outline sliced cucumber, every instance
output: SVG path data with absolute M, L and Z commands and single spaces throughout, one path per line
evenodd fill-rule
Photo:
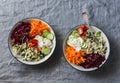
M 47 55 L 51 52 L 51 49 L 47 47 L 43 47 L 41 51 L 42 54 Z
M 77 31 L 78 30 L 73 30 L 71 34 L 72 35 L 76 37 L 80 36 L 79 35 Z
M 51 40 L 50 39 L 44 38 L 43 40 L 43 44 L 46 46 L 51 46 L 52 44 Z
M 71 42 L 68 38 L 67 43 L 67 45 L 71 45 Z
M 87 43 L 83 42 L 81 45 L 81 48 L 87 48 Z
M 47 37 L 48 33 L 49 34 L 51 33 L 47 30 L 44 30 L 42 35 L 43 37 Z
M 54 39 L 54 35 L 51 33 L 50 32 L 47 36 L 48 39 L 53 40 Z
M 76 39 L 68 39 L 67 41 L 67 45 L 72 46 L 76 45 L 77 41 Z
M 42 36 L 51 40 L 55 39 L 54 38 L 54 35 L 47 30 L 44 30 Z

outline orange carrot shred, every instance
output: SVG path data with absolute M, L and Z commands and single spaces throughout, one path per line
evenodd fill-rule
M 47 25 L 41 21 L 37 19 L 33 19 L 35 20 L 31 20 L 30 23 L 31 27 L 29 35 L 31 37 L 35 37 L 37 35 L 41 35 L 43 31 L 43 30 L 47 30 L 50 31 L 50 28 L 47 26 L 49 25 Z
M 65 53 L 67 60 L 73 64 L 78 65 L 85 62 L 85 58 L 82 57 L 85 55 L 85 51 L 80 50 L 80 51 L 77 52 L 74 48 L 70 46 L 66 46 Z

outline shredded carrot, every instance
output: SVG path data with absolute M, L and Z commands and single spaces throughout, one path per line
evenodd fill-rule
M 29 35 L 31 37 L 35 37 L 37 35 L 41 35 L 43 31 L 44 30 L 46 30 L 50 31 L 49 27 L 47 26 L 49 25 L 47 25 L 41 21 L 37 19 L 33 19 L 35 20 L 31 20 L 30 23 L 31 27 Z
M 80 50 L 78 53 L 74 48 L 70 46 L 66 46 L 65 53 L 67 60 L 73 64 L 78 65 L 85 62 L 85 58 L 82 57 L 85 55 L 85 51 Z

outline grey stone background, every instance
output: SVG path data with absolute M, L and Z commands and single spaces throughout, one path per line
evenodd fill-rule
M 0 83 L 120 83 L 120 0 L 0 0 Z M 91 72 L 82 72 L 75 69 L 70 66 L 66 61 L 63 55 L 62 48 L 62 43 L 65 37 L 65 34 L 72 28 L 77 25 L 82 24 L 84 23 L 82 19 L 81 13 L 84 10 L 88 12 L 91 25 L 97 26 L 98 27 L 107 35 L 110 42 L 111 47 L 111 51 L 110 56 L 107 62 L 99 69 L 95 71 Z M 20 20 L 24 18 L 28 18 L 29 17 L 36 17 L 41 19 L 45 21 L 51 25 L 55 31 L 57 38 L 57 44 L 56 49 L 54 53 L 50 59 L 46 62 L 40 65 L 35 66 L 31 66 L 25 65 L 15 60 L 8 66 L 7 64 L 8 62 L 12 57 L 9 51 L 8 46 L 8 35 L 13 25 Z

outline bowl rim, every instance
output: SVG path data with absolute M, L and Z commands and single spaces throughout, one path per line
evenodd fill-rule
M 8 47 L 10 52 L 12 56 L 13 57 L 18 61 L 21 63 L 28 65 L 36 65 L 46 62 L 53 54 L 55 50 L 56 46 L 56 37 L 55 30 L 45 21 L 39 18 L 33 17 L 29 17 L 31 18 L 25 18 L 20 20 L 14 24 L 10 31 L 8 35 Z M 44 60 L 41 62 L 37 62 L 39 61 L 35 62 L 31 62 L 23 61 L 21 58 L 21 60 L 14 56 L 14 55 L 11 48 L 10 41 L 10 37 L 12 32 L 16 27 L 17 24 L 23 21 L 28 20 L 32 20 L 33 19 L 38 19 L 39 20 L 48 26 L 54 35 L 54 41 L 53 39 L 54 43 L 53 41 L 53 46 L 52 50 L 49 55 L 50 56 L 46 55 L 49 56 Z M 46 56 L 43 58 L 44 59 Z
M 102 63 L 99 67 L 89 68 L 87 69 L 86 67 L 86 69 L 82 67 L 82 69 L 78 68 L 78 66 L 71 63 L 67 60 L 65 53 L 66 39 L 67 41 L 68 37 L 73 30 L 78 28 L 78 27 L 82 25 L 87 25 L 85 24 L 82 24 L 78 25 L 72 28 L 66 33 L 65 38 L 63 42 L 63 50 L 64 58 L 66 59 L 67 63 L 71 65 L 71 67 L 72 67 L 77 70 L 82 71 L 94 71 L 102 67 L 108 59 L 110 54 L 110 43 L 107 36 L 106 35 L 101 29 L 95 26 L 91 25 L 90 26 L 101 31 L 104 36 L 105 39 L 106 37 L 105 41 L 106 39 L 108 43 L 106 44 L 108 44 L 108 48 L 106 49 L 108 49 L 108 53 L 107 57 L 104 58 L 106 58 L 104 62 L 102 62 Z M 106 55 L 105 54 L 105 56 L 106 56 Z

